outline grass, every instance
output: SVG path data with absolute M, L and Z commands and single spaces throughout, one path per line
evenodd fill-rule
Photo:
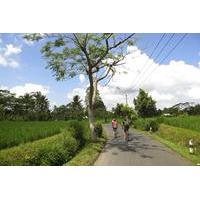
M 176 117 L 167 117 L 163 118 L 163 123 L 173 126 L 183 128 L 189 129 L 200 132 L 200 116 L 178 116 Z
M 33 141 L 58 134 L 61 132 L 62 128 L 68 127 L 67 126 L 67 122 L 65 121 L 36 121 L 32 122 L 16 121 L 1 121 L 0 124 L 0 149 L 2 149 L 12 147 L 21 144 Z
M 181 155 L 191 161 L 192 161 L 192 163 L 196 165 L 196 164 L 200 163 L 200 150 L 199 146 L 200 142 L 200 133 L 196 131 L 191 130 L 177 127 L 169 126 L 170 125 L 161 124 L 158 131 L 152 134 L 149 134 L 149 132 L 146 132 L 142 131 L 142 133 L 144 133 L 156 140 L 157 140 L 164 144 Z M 189 139 L 193 139 L 194 142 L 196 147 L 196 151 L 195 154 L 190 154 L 188 149 L 188 145 Z
M 87 144 L 74 158 L 64 165 L 69 166 L 92 166 L 96 160 L 99 154 L 102 150 L 104 146 L 105 142 L 105 139 L 102 139 L 97 142 L 93 143 L 91 143 Z
M 72 158 L 78 150 L 79 146 L 78 145 L 78 141 L 68 132 L 66 131 L 59 134 L 49 137 L 32 142 L 27 142 L 29 143 L 19 145 L 19 146 L 1 150 L 0 153 L 0 165 L 7 166 L 21 166 L 26 165 L 24 166 L 31 165 L 35 166 L 40 165 L 62 165 Z
M 65 166 L 92 166 L 96 160 L 98 156 L 102 150 L 105 144 L 107 139 L 106 136 L 105 132 L 103 130 L 103 138 L 98 138 L 97 142 L 92 142 L 87 144 L 80 152 L 76 154 L 76 156 L 72 158 L 69 162 L 66 163 Z

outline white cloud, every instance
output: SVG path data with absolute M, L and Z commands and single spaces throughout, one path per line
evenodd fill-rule
M 80 82 L 83 83 L 85 80 L 85 76 L 82 74 L 80 74 L 79 77 Z
M 9 65 L 8 64 L 6 59 L 1 55 L 0 56 L 0 65 L 5 66 Z
M 200 67 L 200 60 L 198 63 L 198 67 Z
M 49 87 L 47 86 L 41 85 L 39 84 L 27 83 L 23 85 L 19 85 L 12 88 L 10 90 L 11 93 L 15 93 L 17 97 L 25 94 L 26 93 L 36 92 L 39 91 L 44 95 L 45 95 L 49 93 Z
M 19 63 L 18 62 L 14 60 L 10 60 L 9 63 L 8 63 L 11 68 L 18 68 L 19 67 Z
M 17 55 L 18 54 L 22 52 L 20 51 L 22 51 L 20 47 L 16 47 L 11 44 L 7 44 L 5 48 L 1 48 L 0 55 L 0 66 L 12 68 L 14 69 L 19 67 L 19 64 L 13 56 Z
M 34 42 L 26 39 L 23 39 L 23 41 L 26 45 L 30 46 L 34 45 Z
M 76 88 L 74 89 L 70 92 L 67 94 L 67 97 L 69 101 L 71 101 L 75 95 L 79 95 L 82 100 L 84 101 L 85 100 L 86 92 L 86 88 Z
M 22 49 L 21 51 L 21 48 L 16 46 L 16 47 L 12 45 L 14 44 L 7 44 L 5 50 L 5 56 L 9 56 L 14 54 L 18 54 L 21 53 Z
M 53 110 L 54 106 L 55 106 L 59 105 L 54 101 L 49 100 L 49 106 L 50 110 Z
M 0 85 L 0 90 L 8 90 L 8 87 L 6 86 Z
M 125 103 L 125 94 L 128 93 L 128 101 L 129 105 L 133 106 L 133 99 L 138 93 L 138 87 L 145 89 L 157 102 L 157 107 L 159 108 L 168 107 L 180 102 L 184 102 L 188 101 L 200 103 L 200 68 L 188 64 L 183 61 L 172 61 L 166 65 L 160 65 L 156 63 L 145 54 L 141 50 L 136 47 L 129 47 L 127 50 L 129 54 L 124 60 L 125 64 L 116 67 L 117 72 L 114 77 L 107 86 L 104 87 L 100 85 L 99 90 L 101 96 L 108 109 L 110 109 L 116 105 L 116 103 Z M 146 70 L 143 69 L 145 63 L 148 63 Z M 81 88 L 77 88 L 72 91 L 79 91 Z

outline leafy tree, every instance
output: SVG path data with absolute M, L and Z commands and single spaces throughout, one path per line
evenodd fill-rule
M 56 120 L 68 120 L 68 115 L 69 117 L 68 112 L 68 110 L 66 105 L 63 105 L 59 106 L 54 106 L 54 108 L 51 114 L 53 119 Z
M 16 102 L 15 94 L 10 93 L 10 91 L 6 90 L 0 90 L 0 110 L 1 116 L 0 118 L 3 119 L 14 119 L 15 112 Z
M 135 110 L 136 110 L 139 116 L 144 118 L 145 117 L 150 117 L 155 116 L 157 112 L 156 105 L 156 101 L 153 100 L 151 96 L 148 96 L 148 93 L 141 89 L 140 88 L 138 96 L 134 99 Z
M 73 101 L 71 103 L 67 104 L 67 107 L 69 115 L 69 119 L 82 120 L 84 117 L 84 109 L 81 103 L 83 101 L 80 98 L 80 96 L 76 95 L 73 97 Z
M 72 78 L 79 74 L 84 74 L 88 77 L 89 83 L 89 101 L 88 112 L 90 127 L 92 134 L 94 140 L 96 140 L 96 135 L 94 131 L 94 124 L 95 120 L 94 113 L 94 106 L 97 90 L 97 86 L 100 81 L 107 79 L 106 81 L 110 81 L 115 73 L 116 69 L 115 67 L 124 59 L 127 45 L 133 45 L 132 39 L 135 34 L 121 34 L 105 33 L 97 34 L 87 33 L 83 34 L 79 33 L 75 34 L 25 34 L 24 37 L 25 39 L 33 41 L 38 41 L 46 37 L 45 44 L 41 50 L 43 55 L 47 61 L 47 68 L 53 71 L 55 76 L 57 80 L 63 80 L 67 78 Z
M 32 95 L 34 103 L 34 112 L 36 116 L 36 120 L 48 120 L 50 117 L 49 102 L 47 98 L 45 98 L 47 97 L 41 94 L 43 93 L 39 92 L 35 92 L 37 93 L 33 93 Z
M 131 118 L 133 121 L 137 117 L 135 112 L 133 108 L 127 105 L 121 104 L 118 103 L 115 108 L 112 109 L 113 112 L 116 117 L 123 117 L 128 116 L 130 120 Z
M 200 104 L 194 106 L 192 106 L 185 110 L 185 112 L 186 112 L 190 115 L 200 115 Z
M 49 106 L 49 102 L 47 98 L 39 92 L 28 94 L 28 93 L 23 96 L 21 96 L 17 98 L 14 94 L 10 93 L 10 91 L 6 90 L 0 90 L 0 119 L 3 120 L 17 120 L 21 119 L 26 120 L 48 120 L 50 115 Z

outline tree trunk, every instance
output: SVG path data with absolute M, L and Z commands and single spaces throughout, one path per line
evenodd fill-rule
M 88 113 L 89 123 L 92 136 L 92 140 L 96 142 L 97 136 L 94 130 L 95 124 L 94 109 L 94 105 L 96 97 L 97 91 L 97 81 L 96 77 L 92 77 L 91 81 L 90 82 L 89 100 Z
M 95 141 L 96 141 L 97 137 L 95 132 L 94 129 L 95 125 L 94 110 L 92 109 L 88 106 L 88 112 L 89 124 L 92 137 L 92 140 Z

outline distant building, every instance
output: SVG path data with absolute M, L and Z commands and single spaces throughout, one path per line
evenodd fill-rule
M 163 116 L 171 116 L 171 114 L 169 113 L 164 113 Z

